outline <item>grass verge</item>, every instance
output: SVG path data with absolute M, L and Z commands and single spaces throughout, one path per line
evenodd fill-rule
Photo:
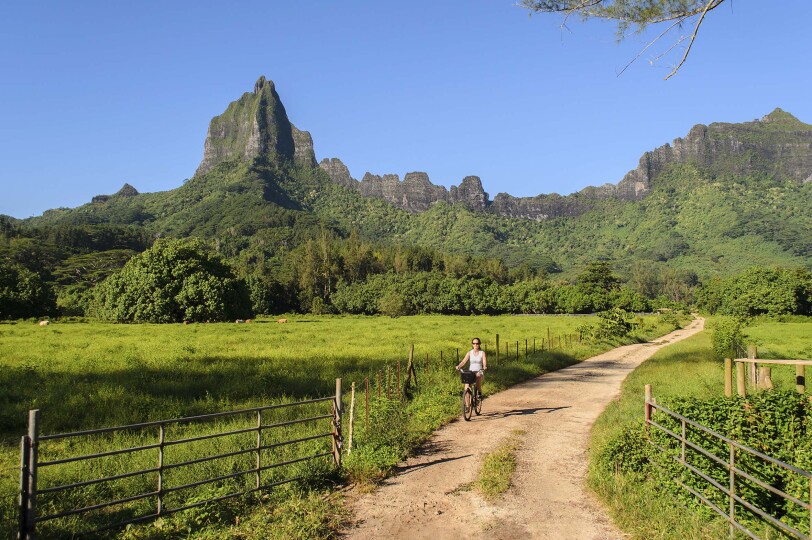
M 653 396 L 661 403 L 667 404 L 670 399 L 678 397 L 712 398 L 724 395 L 724 363 L 713 356 L 711 344 L 712 319 L 706 325 L 706 331 L 663 349 L 629 375 L 623 384 L 619 398 L 611 403 L 595 423 L 591 436 L 588 484 L 604 503 L 616 525 L 635 539 L 679 540 L 689 538 L 723 538 L 728 534 L 727 523 L 718 518 L 702 518 L 665 495 L 641 475 L 622 473 L 622 460 L 634 456 L 611 455 L 607 449 L 618 444 L 625 434 L 633 433 L 632 426 L 643 424 L 644 386 L 651 383 Z M 758 343 L 760 358 L 808 358 L 810 352 L 808 336 L 812 333 L 812 319 L 796 320 L 789 323 L 761 319 L 745 331 L 749 343 Z M 794 371 L 791 367 L 773 370 L 773 381 L 778 389 L 794 389 Z
M 522 443 L 522 436 L 526 433 L 521 430 L 515 430 L 508 439 L 499 444 L 496 449 L 484 457 L 476 480 L 475 486 L 485 499 L 491 501 L 495 500 L 509 489 L 512 482 L 512 478 L 517 466 L 516 454 Z

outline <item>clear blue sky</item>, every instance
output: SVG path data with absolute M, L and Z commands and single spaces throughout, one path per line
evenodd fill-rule
M 313 135 L 317 159 L 339 157 L 358 180 L 368 171 L 377 174 L 425 171 L 436 185 L 457 185 L 466 175 L 478 175 L 492 198 L 501 191 L 522 197 L 555 192 L 565 195 L 589 185 L 619 182 L 645 152 L 686 134 L 695 123 L 751 121 L 779 107 L 812 124 L 812 2 L 728 2 L 708 16 L 686 65 L 672 80 L 663 80 L 682 50 L 651 66 L 647 52 L 620 77 L 617 73 L 645 45 L 646 36 L 634 36 L 617 46 L 611 24 L 573 22 L 562 32 L 558 15 L 529 15 L 512 0 L 412 0 L 408 2 L 265 0 L 257 2 L 13 2 L 3 8 L 4 31 L 0 34 L 0 213 L 24 219 L 50 208 L 79 206 L 98 194 L 115 193 L 126 181 L 143 193 L 173 189 L 192 176 L 202 156 L 208 122 L 253 85 L 261 74 L 274 81 L 293 124 Z

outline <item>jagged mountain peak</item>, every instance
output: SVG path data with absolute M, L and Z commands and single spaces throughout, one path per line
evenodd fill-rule
M 239 99 L 229 104 L 224 113 L 211 119 L 204 147 L 204 155 L 195 175 L 204 174 L 222 162 L 236 160 L 249 161 L 261 157 L 275 159 L 279 158 L 297 161 L 312 167 L 316 166 L 312 137 L 308 132 L 299 130 L 291 123 L 273 82 L 262 75 L 256 82 L 252 93 L 247 92 Z

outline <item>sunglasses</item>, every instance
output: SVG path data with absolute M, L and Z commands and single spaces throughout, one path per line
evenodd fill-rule
M 478 342 L 472 342 L 472 345 L 480 345 L 480 343 Z

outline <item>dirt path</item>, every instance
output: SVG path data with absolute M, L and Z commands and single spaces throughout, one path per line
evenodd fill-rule
M 349 497 L 355 522 L 345 535 L 353 539 L 409 538 L 438 540 L 450 538 L 474 537 L 517 540 L 521 538 L 589 540 L 622 538 L 584 484 L 590 427 L 609 402 L 615 398 L 626 375 L 661 348 L 702 330 L 705 320 L 697 319 L 684 329 L 676 331 L 652 343 L 620 347 L 567 368 L 547 374 L 487 398 L 481 415 L 470 422 L 456 421 L 435 433 L 419 454 L 400 466 L 398 472 L 373 493 Z M 475 492 L 464 487 L 474 480 L 483 456 L 512 434 L 515 429 L 524 431 L 513 487 L 494 504 L 487 503 Z

